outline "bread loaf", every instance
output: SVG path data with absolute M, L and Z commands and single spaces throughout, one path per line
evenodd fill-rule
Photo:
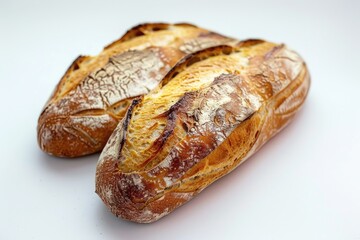
M 168 24 L 157 23 L 140 25 L 130 30 L 117 41 L 107 46 L 97 57 L 81 56 L 76 59 L 65 73 L 46 105 L 38 120 L 38 142 L 41 149 L 50 154 L 61 157 L 75 157 L 93 153 L 101 150 L 119 121 L 121 120 L 133 98 L 146 93 L 153 89 L 169 70 L 175 65 L 177 61 L 185 55 L 207 47 L 223 44 L 231 44 L 237 41 L 189 24 Z
M 305 64 L 298 54 L 290 50 L 284 45 L 258 40 L 241 41 L 236 47 L 224 46 L 212 47 L 188 56 L 177 64 L 164 78 L 158 86 L 148 94 L 133 100 L 124 118 L 115 129 L 103 151 L 97 164 L 96 177 L 96 192 L 114 215 L 128 220 L 143 223 L 153 222 L 164 216 L 191 199 L 213 182 L 231 171 L 253 154 L 266 142 L 288 124 L 303 103 L 308 93 L 310 78 Z

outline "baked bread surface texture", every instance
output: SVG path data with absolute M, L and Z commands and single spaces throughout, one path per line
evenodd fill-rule
M 191 199 L 216 180 L 228 173 L 253 154 L 266 142 L 290 122 L 303 103 L 307 95 L 310 83 L 309 73 L 304 62 L 300 56 L 283 45 L 259 40 L 249 40 L 238 43 L 236 47 L 224 46 L 212 47 L 188 56 L 182 60 L 167 74 L 159 85 L 148 94 L 133 100 L 125 116 L 113 132 L 98 161 L 96 175 L 96 192 L 114 215 L 128 220 L 143 223 L 153 222 L 164 216 Z
M 147 93 L 154 88 L 173 66 L 185 55 L 205 48 L 222 44 L 233 44 L 237 41 L 189 24 L 172 24 L 154 23 L 140 25 L 130 30 L 121 38 L 108 46 L 98 55 L 93 57 L 87 56 L 81 56 L 76 59 L 63 76 L 43 110 L 38 120 L 37 135 L 39 145 L 42 150 L 52 155 L 63 157 L 76 157 L 97 152 L 102 150 L 112 132 L 124 115 L 133 98 Z

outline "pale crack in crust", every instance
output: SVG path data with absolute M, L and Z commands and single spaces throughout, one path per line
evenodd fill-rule
M 86 93 L 87 98 L 96 99 L 95 101 L 106 102 L 102 106 L 106 105 L 110 107 L 114 104 L 124 99 L 141 95 L 148 92 L 148 88 L 154 88 L 161 79 L 161 68 L 169 68 L 169 66 L 165 66 L 159 55 L 159 50 L 154 48 L 141 51 L 129 51 L 111 58 L 108 64 L 107 64 L 89 77 L 84 80 L 80 86 L 81 91 Z M 83 106 L 88 109 L 93 107 L 90 106 Z M 147 79 L 146 83 L 143 79 Z
M 233 39 L 230 39 L 224 40 L 222 36 L 218 34 L 210 32 L 202 35 L 198 38 L 189 40 L 184 42 L 185 43 L 178 48 L 183 52 L 187 54 L 196 52 L 201 50 L 204 49 L 216 46 L 220 44 L 229 44 L 230 46 L 235 44 L 239 42 L 238 41 Z

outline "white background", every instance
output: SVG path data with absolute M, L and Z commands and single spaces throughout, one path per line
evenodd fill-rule
M 1 83 L 0 192 L 0 239 L 142 239 L 340 239 L 360 239 L 360 93 L 360 56 L 360 1 L 250 1 L 194 1 L 140 1 L 136 0 L 118 1 L 20 1 L 0 1 L 0 79 Z M 230 174 L 214 184 L 189 203 L 154 224 L 135 224 L 116 218 L 107 210 L 94 192 L 94 175 L 98 154 L 73 160 L 50 157 L 39 150 L 36 140 L 37 117 L 55 85 L 72 61 L 80 54 L 97 54 L 104 46 L 120 37 L 129 28 L 145 21 L 188 22 L 237 38 L 261 38 L 276 42 L 283 42 L 300 53 L 307 62 L 312 76 L 311 91 L 306 103 L 293 123 L 267 144 L 259 152 Z

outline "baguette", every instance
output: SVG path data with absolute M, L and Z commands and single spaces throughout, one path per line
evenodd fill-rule
M 307 95 L 310 83 L 309 73 L 304 62 L 300 56 L 283 45 L 259 40 L 246 40 L 234 47 L 220 46 L 209 48 L 190 55 L 181 61 L 168 73 L 157 87 L 147 95 L 134 99 L 125 116 L 114 131 L 99 158 L 96 173 L 96 192 L 108 208 L 117 216 L 134 222 L 147 223 L 155 221 L 187 202 L 216 180 L 227 174 L 257 151 L 261 146 L 288 124 L 303 103 Z
M 38 120 L 37 135 L 39 145 L 42 150 L 52 155 L 60 157 L 76 157 L 101 151 L 113 130 L 124 115 L 133 98 L 149 92 L 183 56 L 207 47 L 223 44 L 232 44 L 238 41 L 189 24 L 172 24 L 155 23 L 140 25 L 131 29 L 122 38 L 107 46 L 97 57 L 81 56 L 76 59 L 65 73 L 43 110 Z

